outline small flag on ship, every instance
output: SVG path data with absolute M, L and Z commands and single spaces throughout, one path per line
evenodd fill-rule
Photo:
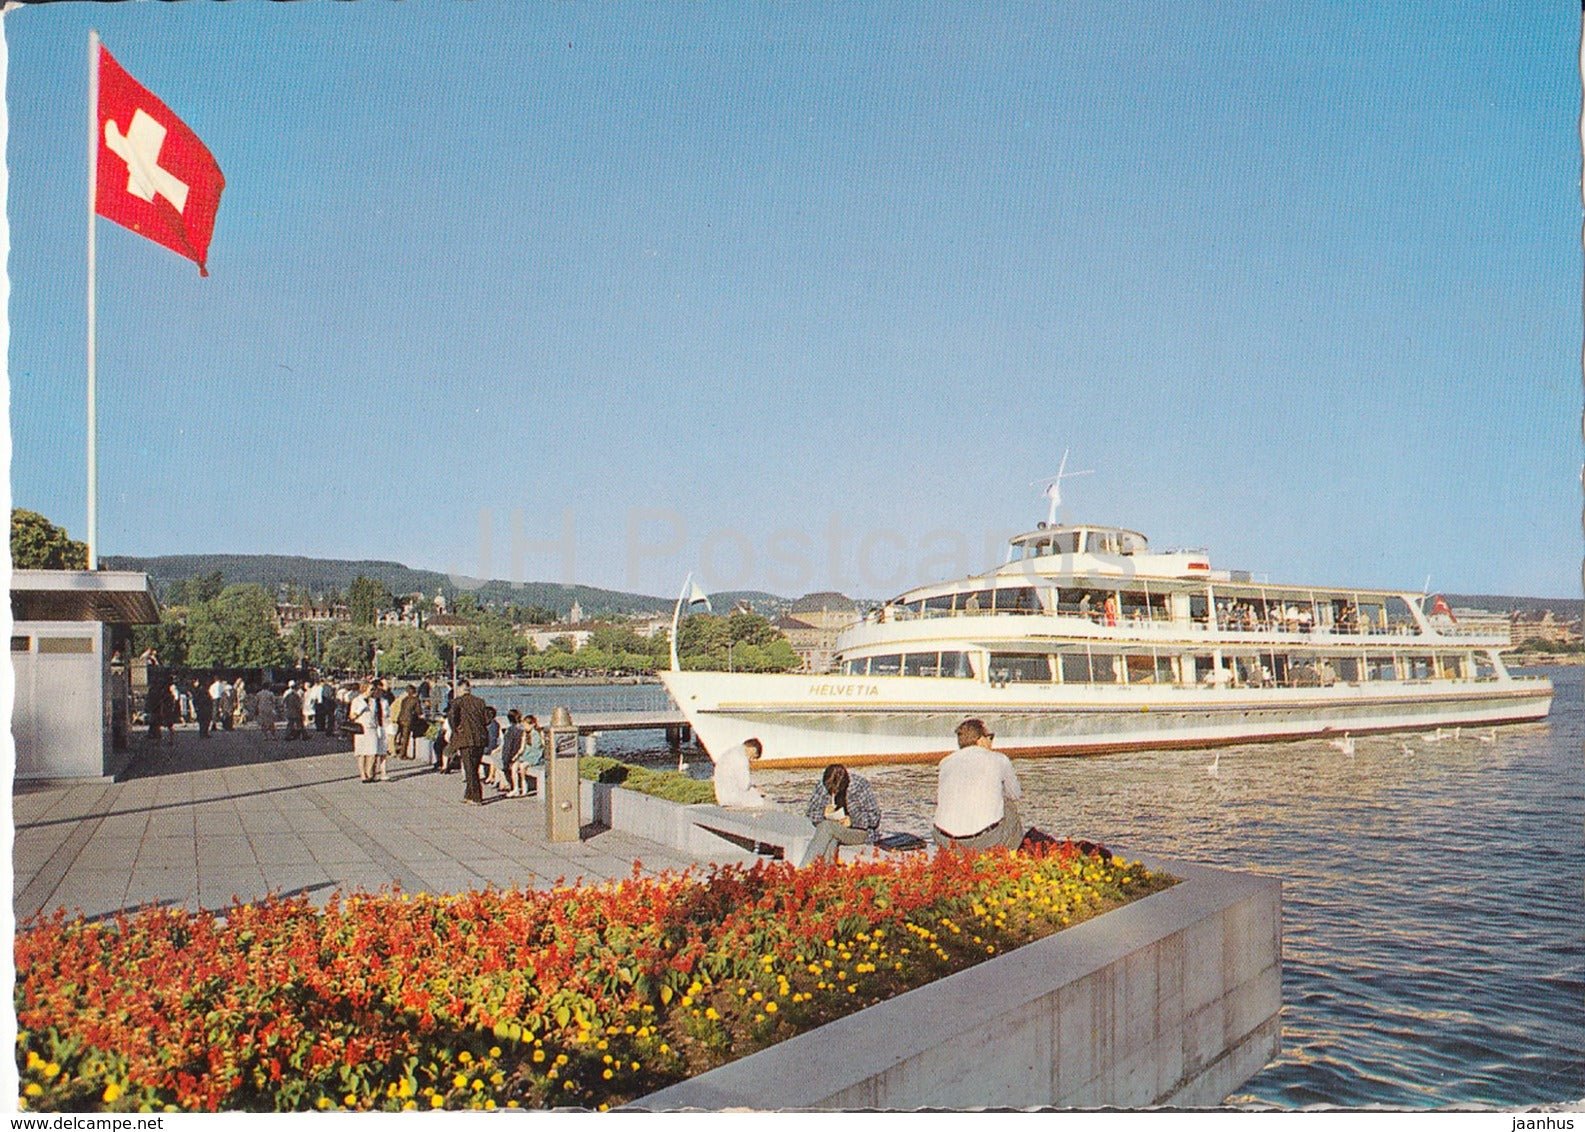
M 219 165 L 197 135 L 161 101 L 129 75 L 101 44 L 97 56 L 97 133 L 94 211 L 198 263 L 201 275 L 207 275 L 206 259 L 224 181 Z

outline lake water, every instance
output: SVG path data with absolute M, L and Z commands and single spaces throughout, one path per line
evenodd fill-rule
M 1026 820 L 1055 834 L 1089 838 L 1129 852 L 1195 861 L 1278 877 L 1283 881 L 1283 1048 L 1279 1058 L 1230 1098 L 1234 1103 L 1279 1107 L 1520 1107 L 1579 1100 L 1585 1090 L 1585 669 L 1546 669 L 1558 692 L 1548 722 L 1463 733 L 1434 743 L 1417 736 L 1358 737 L 1352 759 L 1321 740 L 1201 751 L 1143 752 L 1081 759 L 1018 760 Z M 480 688 L 501 710 L 515 705 L 545 717 L 560 702 L 575 712 L 669 706 L 663 688 L 637 687 Z M 889 828 L 928 831 L 936 781 L 932 767 L 865 768 L 880 797 Z M 654 732 L 602 736 L 601 752 L 648 762 L 676 764 Z M 814 783 L 814 771 L 756 771 L 756 779 L 779 804 L 801 805 Z M 694 773 L 708 774 L 708 759 L 694 753 Z

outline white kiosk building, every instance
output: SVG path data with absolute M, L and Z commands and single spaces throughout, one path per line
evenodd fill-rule
M 15 777 L 20 780 L 111 777 L 123 771 L 131 756 L 129 743 L 116 750 L 114 711 L 125 711 L 126 688 L 117 696 L 111 669 L 112 634 L 117 627 L 156 623 L 159 615 L 146 574 L 132 572 L 69 570 L 15 570 L 11 582 L 13 628 L 10 653 L 15 680 L 12 732 L 16 751 Z

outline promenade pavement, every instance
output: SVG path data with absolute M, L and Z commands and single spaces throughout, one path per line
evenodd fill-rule
M 267 739 L 252 725 L 201 740 L 191 725 L 178 730 L 175 746 L 150 747 L 142 736 L 132 740 L 141 747 L 123 779 L 18 784 L 14 785 L 13 906 L 17 920 L 59 908 L 93 918 L 150 904 L 213 910 L 276 893 L 304 893 L 321 905 L 336 891 L 374 891 L 394 884 L 409 892 L 452 893 L 493 886 L 549 888 L 561 883 L 594 883 L 630 877 L 636 860 L 648 874 L 698 865 L 699 861 L 625 833 L 585 824 L 580 842 L 552 843 L 546 839 L 543 807 L 533 798 L 487 797 L 484 806 L 462 806 L 463 775 L 434 773 L 421 761 L 388 760 L 389 781 L 363 784 L 348 742 L 311 733 L 306 741 Z

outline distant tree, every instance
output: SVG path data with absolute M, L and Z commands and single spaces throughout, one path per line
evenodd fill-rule
M 218 568 L 207 573 L 190 577 L 174 586 L 172 602 L 177 605 L 192 606 L 202 602 L 214 601 L 225 588 L 223 572 Z
M 365 629 L 352 628 L 341 630 L 324 645 L 323 666 L 333 670 L 360 673 L 368 672 L 372 668 L 373 652 L 376 645 L 375 634 Z
M 433 633 L 409 626 L 393 626 L 380 629 L 375 635 L 375 643 L 381 652 L 378 667 L 381 674 L 389 676 L 418 676 L 441 671 L 446 667 L 442 659 L 441 642 Z
M 11 514 L 11 554 L 14 569 L 43 569 L 62 570 L 87 568 L 87 548 L 85 543 L 71 539 L 64 528 L 58 527 L 38 513 L 23 509 L 13 508 Z
M 211 601 L 199 602 L 189 607 L 187 621 L 189 664 L 196 667 L 250 667 L 283 666 L 291 662 L 291 653 L 275 626 L 275 601 L 268 591 L 256 584 L 240 584 L 227 587 Z
M 394 597 L 389 589 L 382 583 L 359 574 L 348 588 L 346 604 L 353 624 L 363 626 L 373 626 L 380 614 L 394 607 Z
M 739 611 L 725 618 L 707 614 L 689 617 L 680 623 L 678 635 L 679 658 L 684 668 L 709 670 L 786 671 L 798 667 L 797 657 L 786 638 L 767 620 L 760 615 Z
M 163 664 L 180 667 L 186 666 L 188 662 L 188 638 L 186 625 L 169 610 L 162 610 L 159 623 L 152 625 L 142 625 L 134 627 L 132 648 L 137 655 L 151 648 L 155 650 Z

